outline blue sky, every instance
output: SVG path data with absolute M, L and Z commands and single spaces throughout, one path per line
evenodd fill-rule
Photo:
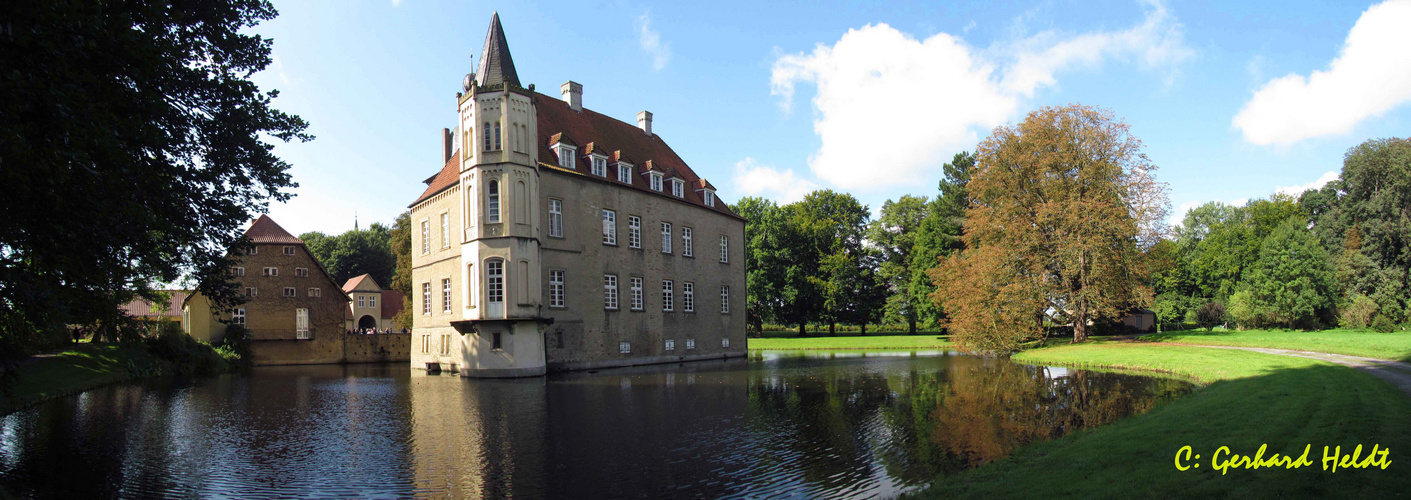
M 1411 0 L 1376 3 L 1287 1 L 1275 2 L 1095 1 L 902 3 L 898 2 L 495 2 L 431 0 L 328 2 L 276 1 L 280 17 L 253 30 L 274 40 L 275 64 L 254 78 L 263 88 L 280 90 L 275 106 L 309 120 L 315 142 L 277 145 L 299 185 L 291 202 L 271 206 L 271 215 L 289 231 L 338 233 L 352 228 L 355 211 L 361 223 L 389 223 L 413 201 L 441 164 L 440 130 L 456 123 L 454 95 L 478 58 L 492 11 L 499 12 L 521 81 L 553 97 L 567 79 L 584 84 L 584 106 L 634 124 L 637 111 L 653 111 L 653 129 L 729 203 L 749 194 L 789 202 L 815 187 L 848 191 L 873 208 L 905 194 L 935 196 L 942 163 L 986 137 L 994 126 L 1018 121 L 1037 107 L 1078 103 L 1108 108 L 1130 125 L 1169 188 L 1174 217 L 1200 203 L 1266 197 L 1280 188 L 1315 184 L 1340 170 L 1343 152 L 1368 138 L 1407 137 L 1411 113 Z

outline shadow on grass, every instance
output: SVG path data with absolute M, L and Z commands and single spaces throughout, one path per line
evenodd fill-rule
M 1365 498 L 1399 495 L 1411 488 L 1411 477 L 1400 462 L 1385 468 L 1322 470 L 1324 446 L 1331 455 L 1339 445 L 1346 455 L 1362 444 L 1364 460 L 1374 445 L 1391 450 L 1389 458 L 1396 463 L 1402 450 L 1411 450 L 1411 400 L 1390 385 L 1367 374 L 1343 367 L 1317 365 L 1277 370 L 1261 376 L 1215 382 L 1192 394 L 1115 424 L 1028 446 L 1007 458 L 965 473 L 940 478 L 922 497 L 1010 498 L 1051 496 L 1146 497 L 1250 497 L 1259 498 L 1325 496 Z M 1274 468 L 1217 470 L 1213 457 L 1222 446 L 1239 455 L 1254 455 L 1262 445 L 1267 445 L 1266 458 L 1273 454 L 1301 456 L 1306 448 L 1313 465 L 1296 469 Z M 1188 445 L 1200 459 L 1191 458 L 1185 471 L 1176 469 L 1176 452 Z

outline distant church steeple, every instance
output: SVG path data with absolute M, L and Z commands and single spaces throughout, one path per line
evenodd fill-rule
M 476 74 L 476 82 L 479 86 L 483 87 L 505 83 L 515 87 L 522 87 L 513 63 L 505 36 L 497 12 L 494 12 Z
M 359 230 L 359 227 L 357 217 L 357 213 L 355 209 L 355 225 L 354 229 L 355 231 Z

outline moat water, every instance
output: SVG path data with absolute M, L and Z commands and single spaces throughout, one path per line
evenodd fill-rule
M 1172 380 L 1028 365 L 942 352 L 874 352 L 766 351 L 741 359 L 571 373 L 524 380 L 471 380 L 411 371 L 405 364 L 258 368 L 246 375 L 116 385 L 49 402 L 0 418 L 0 484 L 8 493 L 24 497 L 86 498 L 187 497 L 211 498 L 492 497 L 617 498 L 624 497 L 889 497 L 923 487 L 935 479 L 1006 456 L 1023 444 L 1114 421 L 1188 392 L 1191 385 Z

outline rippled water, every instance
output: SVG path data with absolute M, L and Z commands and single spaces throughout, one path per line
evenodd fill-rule
M 0 482 L 11 495 L 52 497 L 562 497 L 888 497 L 923 486 L 937 477 L 1001 458 L 1023 443 L 1109 422 L 1187 392 L 1190 385 L 1177 381 L 1034 366 L 946 353 L 813 352 L 756 352 L 750 359 L 582 372 L 519 380 L 472 380 L 411 372 L 404 364 L 259 368 L 247 375 L 111 386 L 47 403 L 0 419 Z

